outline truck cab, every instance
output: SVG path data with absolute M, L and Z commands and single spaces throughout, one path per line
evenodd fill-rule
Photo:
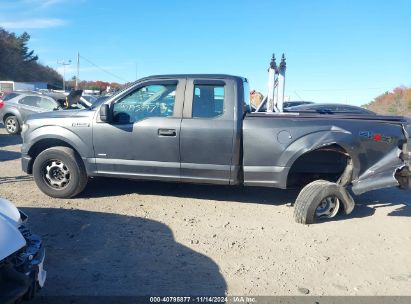
M 158 179 L 170 181 L 180 181 L 221 184 L 235 184 L 239 182 L 238 178 L 241 164 L 240 154 L 242 119 L 249 108 L 248 84 L 246 78 L 224 75 L 191 75 L 184 77 L 176 76 L 156 76 L 141 80 L 136 85 L 107 101 L 93 119 L 93 143 L 95 159 L 95 172 L 100 175 L 109 176 L 121 175 L 125 177 Z M 243 104 L 237 105 L 237 99 L 243 100 Z

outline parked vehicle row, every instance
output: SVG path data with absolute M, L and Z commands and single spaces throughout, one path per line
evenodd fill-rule
M 0 120 L 5 125 L 6 131 L 10 134 L 16 134 L 20 133 L 22 124 L 26 120 L 28 116 L 34 113 L 39 113 L 66 109 L 65 105 L 67 94 L 65 93 L 48 92 L 26 91 L 16 91 L 8 93 L 1 93 L 0 100 Z M 324 114 L 333 114 L 342 113 L 375 115 L 375 113 L 360 107 L 342 104 L 320 104 L 309 101 L 289 101 L 284 103 L 284 112 L 316 112 Z M 76 105 L 69 107 L 72 109 L 78 109 L 89 108 L 94 104 L 100 104 L 111 96 L 104 96 L 84 95 Z M 257 112 L 265 112 L 266 108 L 264 104 Z M 258 109 L 251 107 L 252 111 L 256 111 Z

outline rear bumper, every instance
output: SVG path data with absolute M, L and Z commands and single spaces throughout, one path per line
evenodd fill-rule
M 397 180 L 401 189 L 407 189 L 411 188 L 411 139 L 409 138 L 408 137 L 408 142 L 404 143 L 400 157 L 404 163 L 404 165 L 401 169 L 396 172 L 395 177 Z M 408 135 L 408 131 L 406 134 Z
M 22 154 L 21 159 L 21 163 L 22 169 L 25 173 L 30 174 L 32 174 L 32 168 L 33 162 L 32 157 L 26 154 Z

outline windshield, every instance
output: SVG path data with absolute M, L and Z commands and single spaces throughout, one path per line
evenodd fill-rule
M 100 96 L 102 97 L 98 97 L 94 103 L 92 104 L 91 109 L 94 109 L 99 106 L 105 101 L 108 100 L 109 97 L 112 97 L 110 96 Z
M 90 95 L 83 95 L 82 97 L 86 100 L 92 104 L 99 98 L 98 96 Z

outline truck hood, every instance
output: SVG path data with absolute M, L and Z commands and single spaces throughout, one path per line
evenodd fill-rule
M 39 119 L 52 118 L 66 118 L 82 116 L 83 113 L 85 117 L 89 115 L 88 114 L 92 111 L 89 110 L 77 109 L 75 110 L 64 110 L 48 112 L 38 113 L 33 114 L 29 116 L 27 120 Z
M 20 249 L 26 245 L 26 241 L 20 232 L 18 228 L 20 227 L 22 221 L 20 213 L 16 207 L 12 203 L 7 200 L 0 198 L 0 261 L 9 256 Z

